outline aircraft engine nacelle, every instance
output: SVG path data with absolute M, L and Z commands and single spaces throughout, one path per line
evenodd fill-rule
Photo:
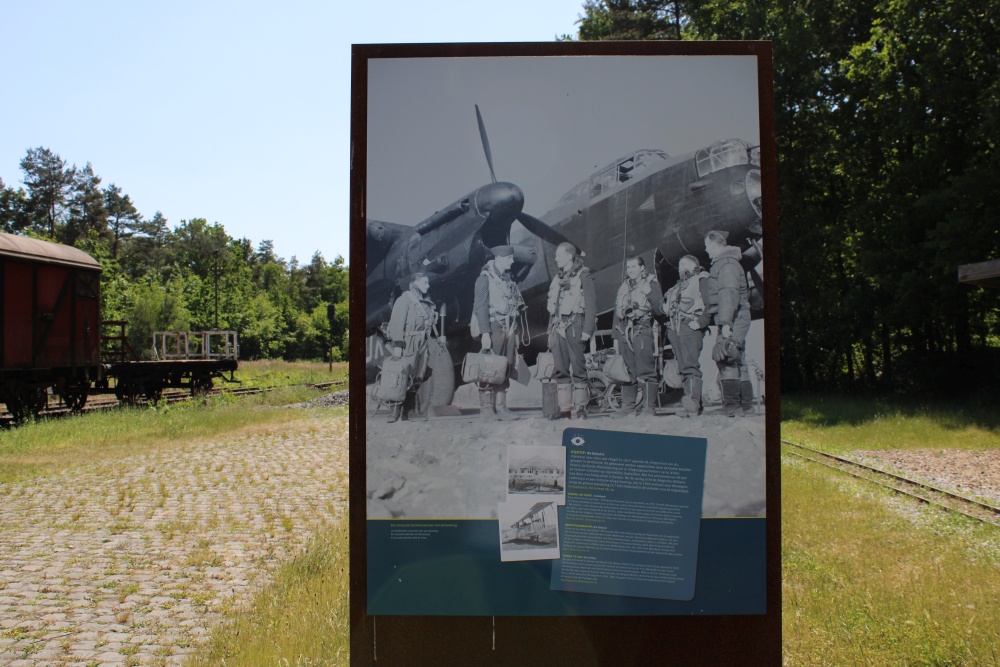
M 446 208 L 436 212 L 415 226 L 416 233 L 422 236 L 461 216 L 469 210 L 469 199 L 466 198 Z
M 382 222 L 375 220 L 369 220 L 366 225 L 366 232 L 367 240 L 370 244 L 373 242 L 379 244 L 384 241 L 386 233 L 386 227 Z

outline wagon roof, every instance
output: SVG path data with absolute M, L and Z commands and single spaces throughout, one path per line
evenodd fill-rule
M 0 256 L 13 257 L 29 261 L 80 267 L 100 271 L 100 264 L 88 254 L 74 247 L 22 236 L 5 233 L 0 233 Z
M 527 467 L 543 467 L 551 469 L 560 469 L 559 465 L 541 456 L 536 456 L 521 463 L 517 463 L 514 467 L 518 468 Z

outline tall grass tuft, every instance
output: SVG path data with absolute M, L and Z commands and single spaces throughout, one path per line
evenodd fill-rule
M 349 665 L 349 584 L 348 527 L 345 519 L 319 532 L 305 552 L 279 568 L 272 583 L 257 594 L 247 608 L 232 612 L 227 620 L 215 629 L 209 640 L 186 664 L 190 667 L 206 667 L 224 664 L 228 667 L 255 667 L 261 665 L 317 666 Z

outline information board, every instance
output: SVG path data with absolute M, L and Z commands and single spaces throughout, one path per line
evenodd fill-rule
M 352 659 L 362 664 L 608 664 L 651 656 L 697 664 L 777 664 L 780 659 L 776 245 L 769 43 L 663 43 L 374 45 L 355 47 L 352 181 L 351 436 Z

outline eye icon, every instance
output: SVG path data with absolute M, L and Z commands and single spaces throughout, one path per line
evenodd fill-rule
M 577 447 L 583 446 L 586 442 L 584 438 L 578 435 L 578 436 L 573 437 L 570 441 L 571 444 Z

